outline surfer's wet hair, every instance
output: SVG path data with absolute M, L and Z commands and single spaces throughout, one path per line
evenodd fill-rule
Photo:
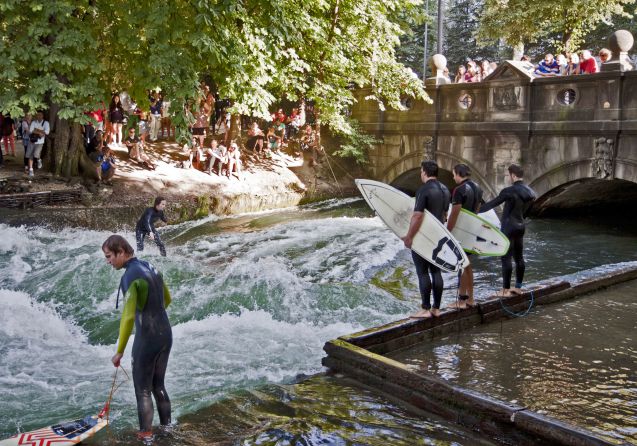
M 111 252 L 117 255 L 118 253 L 123 252 L 128 255 L 134 255 L 134 250 L 131 245 L 127 242 L 125 238 L 119 235 L 110 235 L 105 241 L 102 246 L 103 251 L 107 249 Z
M 154 205 L 155 209 L 162 201 L 165 201 L 165 198 L 161 196 L 157 196 L 154 201 Z
M 454 166 L 453 170 L 456 174 L 462 178 L 466 178 L 470 176 L 471 176 L 471 170 L 469 166 L 465 164 L 458 164 Z
M 524 175 L 524 171 L 519 165 L 513 164 L 508 167 L 508 171 L 509 173 L 514 175 L 519 178 L 523 178 Z
M 437 162 L 429 160 L 425 160 L 427 161 L 422 161 L 421 166 L 422 171 L 426 172 L 427 177 L 437 177 L 438 175 L 438 167 Z

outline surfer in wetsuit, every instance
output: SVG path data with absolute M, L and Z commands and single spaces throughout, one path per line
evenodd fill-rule
M 112 235 L 103 243 L 102 248 L 107 262 L 117 270 L 125 268 L 118 291 L 123 293 L 125 302 L 120 327 L 117 351 L 111 361 L 118 368 L 134 324 L 136 332 L 132 350 L 132 370 L 140 428 L 138 435 L 142 440 L 152 438 L 153 405 L 151 394 L 155 397 L 161 425 L 171 424 L 171 405 L 169 397 L 164 386 L 164 379 L 172 343 L 172 333 L 170 323 L 165 309 L 171 302 L 170 293 L 164 282 L 161 274 L 150 263 L 137 259 L 134 255 L 134 250 L 124 238 L 118 235 Z
M 480 211 L 485 212 L 494 208 L 504 202 L 504 208 L 501 221 L 501 231 L 510 239 L 510 245 L 508 251 L 501 259 L 502 265 L 503 288 L 497 295 L 504 296 L 523 293 L 521 289 L 525 270 L 525 264 L 523 256 L 523 238 L 525 231 L 525 218 L 536 198 L 536 193 L 528 186 L 523 183 L 523 170 L 520 166 L 513 164 L 508 167 L 508 178 L 512 185 L 503 189 L 497 197 L 482 205 Z M 516 268 L 516 280 L 515 287 L 511 288 L 512 265 L 511 258 L 514 260 Z
M 434 161 L 422 161 L 421 166 L 421 179 L 424 184 L 417 190 L 415 205 L 407 235 L 402 238 L 406 247 L 411 249 L 413 239 L 420 228 L 425 218 L 425 210 L 429 211 L 435 218 L 444 223 L 449 205 L 450 199 L 450 194 L 447 188 L 437 180 L 438 166 Z M 439 268 L 412 251 L 412 256 L 416 269 L 422 301 L 422 309 L 409 317 L 416 318 L 425 318 L 436 317 L 440 315 L 440 306 L 444 284 L 441 272 Z M 433 307 L 431 303 L 431 294 L 433 290 L 434 300 Z
M 166 199 L 160 196 L 155 198 L 153 207 L 147 208 L 137 223 L 136 228 L 136 239 L 138 253 L 144 250 L 144 238 L 147 236 L 156 243 L 162 256 L 166 256 L 166 252 L 165 247 L 161 239 L 159 234 L 155 228 L 154 223 L 159 220 L 167 222 L 164 212 L 166 205 Z
M 461 209 L 465 209 L 469 211 L 477 214 L 481 204 L 483 192 L 479 185 L 470 179 L 471 171 L 470 167 L 465 164 L 457 164 L 453 169 L 453 178 L 457 185 L 452 194 L 452 207 L 447 226 L 449 232 L 453 231 Z M 460 280 L 458 295 L 460 300 L 449 305 L 449 308 L 456 308 L 463 309 L 474 306 L 474 302 L 473 289 L 474 287 L 472 267 L 470 263 L 463 271 Z M 467 257 L 472 256 L 468 252 Z

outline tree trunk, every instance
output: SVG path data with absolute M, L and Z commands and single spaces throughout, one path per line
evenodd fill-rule
M 231 117 L 230 135 L 230 139 L 229 143 L 233 140 L 237 141 L 241 135 L 241 115 L 239 114 L 232 114 Z
M 522 57 L 524 54 L 524 42 L 520 42 L 513 46 L 513 49 L 512 60 L 516 61 L 520 61 Z
M 81 176 L 86 178 L 97 179 L 97 174 L 94 165 L 88 157 L 85 151 L 83 136 L 83 128 L 81 124 L 72 122 L 65 119 L 61 119 L 58 115 L 59 106 L 55 104 L 51 104 L 49 111 L 49 121 L 51 130 L 49 135 L 46 156 L 45 160 L 49 170 L 56 176 L 67 178 L 75 176 Z

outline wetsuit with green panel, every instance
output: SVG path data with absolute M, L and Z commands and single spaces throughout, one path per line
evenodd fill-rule
M 124 266 L 126 270 L 121 280 L 120 287 L 125 299 L 120 328 L 117 352 L 123 354 L 134 325 L 135 333 L 132 351 L 132 371 L 138 411 L 140 430 L 144 432 L 151 430 L 153 417 L 153 405 L 151 392 L 156 401 L 161 425 L 168 425 L 171 421 L 171 403 L 163 383 L 172 344 L 172 329 L 165 309 L 171 303 L 171 297 L 161 275 L 152 264 L 132 257 Z

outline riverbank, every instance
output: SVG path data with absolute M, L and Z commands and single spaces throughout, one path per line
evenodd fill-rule
M 336 160 L 327 155 L 323 157 L 322 162 L 313 166 L 300 154 L 277 153 L 270 159 L 258 159 L 248 150 L 242 154 L 244 167 L 240 180 L 235 174 L 230 178 L 180 166 L 187 165 L 188 156 L 175 141 L 159 141 L 148 145 L 147 153 L 156 166 L 155 170 L 147 169 L 129 158 L 125 147 L 112 146 L 117 162 L 117 172 L 110 183 L 97 185 L 92 181 L 80 178 L 62 179 L 40 169 L 32 179 L 25 175 L 22 164 L 23 150 L 21 143 L 17 143 L 17 157 L 5 157 L 5 168 L 0 171 L 0 182 L 3 186 L 3 193 L 24 193 L 57 190 L 82 190 L 81 203 L 32 208 L 28 210 L 0 208 L 1 219 L 10 225 L 37 224 L 58 227 L 79 227 L 103 229 L 132 225 L 142 209 L 150 205 L 158 194 L 167 198 L 169 220 L 175 223 L 204 217 L 208 215 L 227 215 L 283 208 L 329 198 L 355 195 L 357 191 L 350 174 L 351 166 L 344 166 L 343 160 Z

